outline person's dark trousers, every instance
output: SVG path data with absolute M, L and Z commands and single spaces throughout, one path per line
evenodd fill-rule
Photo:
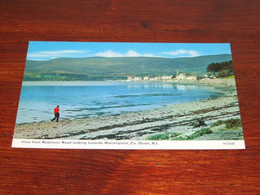
M 51 120 L 54 121 L 56 118 L 56 122 L 58 122 L 59 118 L 59 113 L 55 113 L 55 117 Z

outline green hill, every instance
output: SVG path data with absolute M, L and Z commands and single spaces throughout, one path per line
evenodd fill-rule
M 213 63 L 231 60 L 231 55 L 227 54 L 221 54 L 223 55 L 201 56 L 197 57 L 175 58 L 146 57 L 118 57 L 110 58 L 100 57 L 78 58 L 61 58 L 45 61 L 37 61 L 27 60 L 26 65 L 24 80 L 95 80 L 118 79 L 126 79 L 127 76 L 154 76 L 171 75 L 175 74 L 177 69 L 180 72 L 198 73 L 201 74 L 206 73 L 208 64 Z

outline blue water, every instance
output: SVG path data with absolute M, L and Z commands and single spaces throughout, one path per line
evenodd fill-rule
M 221 95 L 210 88 L 199 86 L 183 85 L 158 82 L 149 82 L 105 81 L 99 81 L 97 82 L 39 82 L 23 83 L 20 99 L 17 119 L 17 123 L 49 121 L 53 118 L 53 110 L 58 104 L 60 107 L 60 119 L 67 119 L 82 118 L 105 115 L 119 114 L 125 112 L 148 110 L 166 105 L 171 105 L 181 103 L 197 101 L 199 99 L 203 100 L 208 98 L 217 97 Z

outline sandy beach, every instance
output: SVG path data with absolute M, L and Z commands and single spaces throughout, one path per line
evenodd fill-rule
M 180 138 L 188 137 L 201 130 L 207 128 L 211 128 L 211 133 L 202 134 L 193 138 L 199 140 L 222 140 L 243 139 L 242 127 L 230 130 L 231 129 L 226 129 L 222 124 L 212 127 L 212 124 L 220 120 L 235 119 L 240 119 L 240 116 L 235 86 L 230 87 L 216 86 L 216 90 L 223 92 L 225 95 L 219 98 L 204 100 L 206 101 L 199 100 L 195 102 L 178 104 L 174 105 L 166 106 L 152 110 L 147 111 L 124 113 L 119 115 L 96 117 L 82 119 L 62 120 L 58 123 L 54 122 L 49 122 L 27 123 L 16 125 L 15 130 L 14 138 L 19 139 L 60 139 L 83 140 L 107 140 L 126 140 L 130 139 L 135 140 L 145 140 L 154 135 L 165 133 L 168 133 L 170 137 L 174 133 Z M 203 125 L 195 125 L 199 121 L 203 121 Z

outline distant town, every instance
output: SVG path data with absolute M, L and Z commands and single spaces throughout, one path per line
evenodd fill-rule
M 198 75 L 193 75 L 189 73 L 178 73 L 178 71 L 177 70 L 176 75 L 162 76 L 151 77 L 149 76 L 139 77 L 141 76 L 129 76 L 127 77 L 127 81 L 166 81 L 183 82 L 187 83 L 191 82 L 193 83 L 195 82 L 203 84 L 213 84 L 229 86 L 234 86 L 235 84 L 235 80 L 233 75 L 232 75 L 228 77 L 219 77 L 211 73 L 207 73 L 202 75 L 196 76 Z
M 151 77 L 147 76 L 143 77 L 135 76 L 129 76 L 127 77 L 127 81 L 162 81 L 177 80 L 181 81 L 182 80 L 197 80 L 197 76 L 193 75 L 189 75 L 189 76 L 184 73 L 182 73 L 178 74 L 175 78 L 175 76 L 163 76 Z
M 158 76 L 154 77 L 146 76 L 142 77 L 138 76 L 129 76 L 127 77 L 127 81 L 167 81 L 171 80 L 182 81 L 186 80 L 187 81 L 193 81 L 198 80 L 198 76 L 197 75 L 193 75 L 189 73 L 179 73 L 177 69 L 176 74 L 172 75 L 164 76 Z M 209 77 L 208 74 L 206 74 L 202 76 L 199 77 L 203 78 L 207 78 Z

